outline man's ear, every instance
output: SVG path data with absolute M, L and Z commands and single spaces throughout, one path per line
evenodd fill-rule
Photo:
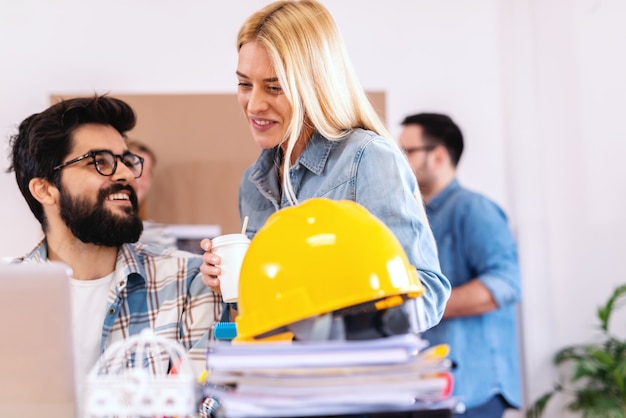
M 30 180 L 29 185 L 29 190 L 33 197 L 37 200 L 43 205 L 51 205 L 55 204 L 58 200 L 58 189 L 46 179 L 37 177 Z
M 434 148 L 432 152 L 435 159 L 435 160 L 439 166 L 446 164 L 450 162 L 450 157 L 446 148 L 442 145 L 439 145 Z

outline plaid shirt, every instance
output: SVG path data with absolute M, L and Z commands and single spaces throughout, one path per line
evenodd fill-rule
M 197 375 L 205 369 L 209 333 L 214 323 L 219 320 L 221 313 L 221 296 L 212 292 L 202 281 L 199 268 L 202 262 L 201 257 L 187 252 L 172 250 L 155 251 L 155 247 L 138 244 L 124 244 L 119 248 L 114 275 L 109 291 L 106 315 L 102 330 L 101 353 L 113 343 L 139 333 L 145 328 L 152 328 L 156 334 L 178 342 L 188 351 Z M 34 250 L 24 257 L 13 261 L 17 262 L 47 262 L 47 246 L 44 239 Z

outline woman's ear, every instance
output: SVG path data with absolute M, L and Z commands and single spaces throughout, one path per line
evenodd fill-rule
M 43 178 L 36 177 L 30 180 L 29 185 L 29 190 L 33 197 L 37 200 L 43 205 L 54 205 L 57 201 L 58 193 L 58 189 L 52 184 L 47 180 Z

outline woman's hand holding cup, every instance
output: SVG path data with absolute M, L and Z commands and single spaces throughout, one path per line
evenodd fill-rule
M 221 293 L 219 276 L 221 273 L 221 269 L 219 265 L 221 261 L 220 257 L 212 252 L 212 241 L 209 239 L 205 239 L 201 241 L 201 248 L 206 252 L 202 255 L 203 263 L 200 268 L 202 275 L 202 279 L 205 285 L 209 287 L 214 292 Z

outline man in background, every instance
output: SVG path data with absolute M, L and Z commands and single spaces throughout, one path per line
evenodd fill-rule
M 456 177 L 456 171 L 464 146 L 462 132 L 449 116 L 433 113 L 421 113 L 405 117 L 399 141 L 417 178 L 429 221 L 436 241 L 442 272 L 451 281 L 452 289 L 441 323 L 423 334 L 423 338 L 433 344 L 445 343 L 451 345 L 450 359 L 456 362 L 454 396 L 467 407 L 466 412 L 457 416 L 467 418 L 501 418 L 507 408 L 519 408 L 521 404 L 521 386 L 519 364 L 516 306 L 522 296 L 516 243 L 503 210 L 495 203 L 486 197 L 462 187 Z
M 159 246 L 166 248 L 177 248 L 176 238 L 166 224 L 160 223 L 148 218 L 147 198 L 151 190 L 157 162 L 156 154 L 148 145 L 135 139 L 128 139 L 127 144 L 129 150 L 143 158 L 143 171 L 142 176 L 136 179 L 137 185 L 137 194 L 139 209 L 139 214 L 143 221 L 143 231 L 140 237 L 139 242 L 146 244 Z M 166 202 L 161 203 L 166 204 Z
M 69 265 L 73 272 L 70 284 L 72 310 L 76 377 L 79 388 L 88 373 L 104 350 L 112 344 L 150 328 L 158 335 L 178 342 L 187 350 L 197 373 L 205 368 L 209 329 L 221 313 L 221 298 L 203 284 L 200 272 L 201 258 L 189 253 L 166 251 L 150 247 L 134 245 L 142 234 L 142 222 L 138 214 L 137 181 L 143 174 L 143 158 L 127 150 L 125 134 L 135 126 L 135 114 L 131 107 L 121 100 L 105 96 L 64 100 L 27 118 L 20 124 L 18 133 L 11 138 L 11 164 L 9 171 L 14 171 L 19 188 L 34 215 L 42 226 L 44 238 L 31 252 L 15 262 L 35 262 L 58 261 Z

